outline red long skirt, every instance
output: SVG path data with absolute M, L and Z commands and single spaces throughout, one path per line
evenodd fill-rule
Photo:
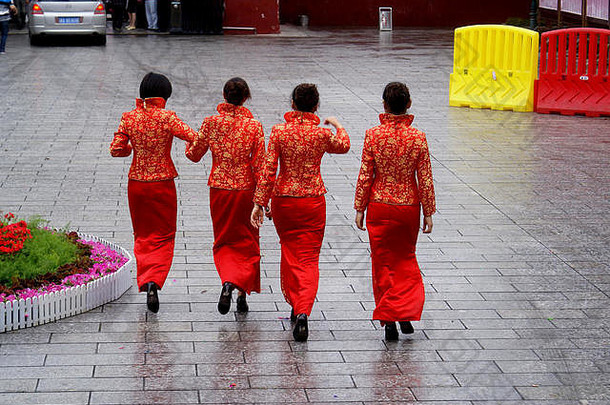
M 249 294 L 253 291 L 260 293 L 260 258 L 259 231 L 250 224 L 250 216 L 253 205 L 254 190 L 226 190 L 215 188 L 210 188 L 210 208 L 215 240 L 213 248 L 214 261 L 222 283 L 229 282 L 241 290 Z
M 128 197 L 130 213 L 134 232 L 134 250 L 137 266 L 137 281 L 140 291 L 144 291 L 148 282 L 154 282 L 159 288 L 163 287 L 172 263 L 174 252 L 177 212 L 177 200 L 174 179 L 162 181 L 148 182 L 129 180 L 128 185 Z
M 293 308 L 295 315 L 303 313 L 309 316 L 317 294 L 319 277 L 319 256 L 324 234 L 326 219 L 326 204 L 324 195 L 316 197 L 273 197 L 272 202 L 272 211 L 274 223 L 280 240 L 281 248 L 281 263 L 280 268 L 281 286 L 285 299 Z
M 378 203 L 369 203 L 366 221 L 371 248 L 373 289 L 376 307 L 373 313 L 373 319 L 382 321 L 415 321 L 420 320 L 425 298 L 423 282 L 415 254 L 417 238 L 419 233 L 420 207 L 409 205 L 393 205 Z

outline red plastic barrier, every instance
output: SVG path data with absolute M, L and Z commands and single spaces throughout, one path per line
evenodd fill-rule
M 582 114 L 595 117 L 602 115 L 610 115 L 610 30 L 604 29 L 579 28 L 550 31 L 542 34 L 541 41 L 540 70 L 539 78 L 535 83 L 535 111 L 539 113 L 558 113 L 566 115 Z

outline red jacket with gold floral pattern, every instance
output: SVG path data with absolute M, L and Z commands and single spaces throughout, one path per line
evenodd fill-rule
M 187 157 L 197 163 L 210 148 L 212 155 L 212 167 L 208 182 L 210 187 L 232 190 L 247 190 L 254 189 L 258 180 L 264 160 L 265 151 L 263 127 L 246 107 L 221 102 L 216 109 L 221 114 L 205 118 L 199 131 L 197 140 L 187 149 Z
M 411 126 L 414 116 L 408 115 L 380 114 L 381 125 L 377 126 L 366 131 L 361 163 L 361 167 L 357 183 L 355 199 L 355 210 L 364 212 L 370 201 L 398 205 L 417 205 L 421 203 L 424 215 L 429 216 L 435 212 L 435 198 L 429 151 L 425 134 Z
M 320 172 L 321 159 L 325 153 L 335 153 L 340 154 L 347 153 L 350 148 L 350 139 L 344 128 L 338 129 L 335 135 L 328 129 L 318 127 L 320 120 L 315 114 L 296 111 L 291 111 L 284 115 L 286 122 L 273 127 L 268 146 L 265 167 L 255 194 L 254 201 L 264 207 L 272 196 L 286 196 L 303 197 L 323 195 L 326 191 Z M 278 160 L 280 164 L 279 174 L 276 179 Z
M 134 155 L 128 176 L 130 180 L 147 181 L 161 181 L 175 178 L 178 174 L 171 158 L 172 138 L 177 137 L 191 143 L 196 137 L 196 132 L 178 118 L 173 111 L 165 110 L 165 100 L 161 98 L 147 98 L 146 100 L 136 99 L 136 108 L 122 115 L 121 121 L 110 147 L 110 152 L 113 157 L 125 157 L 130 155 L 133 149 Z

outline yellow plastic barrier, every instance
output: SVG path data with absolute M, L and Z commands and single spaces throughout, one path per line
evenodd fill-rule
M 537 32 L 522 28 L 500 25 L 475 25 L 456 29 L 454 43 L 454 61 L 453 72 L 450 77 L 450 106 L 478 108 L 490 108 L 496 110 L 533 111 L 534 101 L 534 82 L 537 77 L 539 45 L 539 36 Z

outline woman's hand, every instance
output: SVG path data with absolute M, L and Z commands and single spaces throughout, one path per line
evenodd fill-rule
M 433 224 L 432 217 L 430 216 L 424 216 L 423 225 L 423 233 L 430 233 L 432 232 Z
M 253 227 L 258 229 L 263 223 L 264 219 L 263 212 L 263 208 L 262 206 L 258 204 L 254 204 L 254 206 L 251 215 L 251 224 Z
M 270 220 L 272 219 L 272 215 L 271 204 L 270 202 L 267 207 L 266 206 L 264 210 L 265 212 L 265 216 Z
M 324 122 L 325 125 L 329 125 L 329 124 L 335 127 L 335 129 L 343 128 L 341 124 L 336 117 L 332 116 L 325 119 Z
M 367 230 L 366 229 L 364 225 L 364 211 L 357 211 L 355 222 L 358 228 L 359 229 L 363 231 Z

